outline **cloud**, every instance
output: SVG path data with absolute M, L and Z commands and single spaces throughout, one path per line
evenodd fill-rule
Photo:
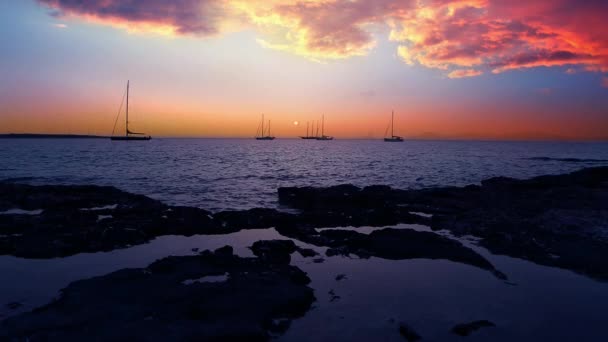
M 266 38 L 259 40 L 262 46 L 290 52 L 316 60 L 337 59 L 366 55 L 376 44 L 370 30 L 373 25 L 382 24 L 390 13 L 397 8 L 402 8 L 407 1 L 398 2 L 390 0 L 362 1 L 344 0 L 311 0 L 307 1 L 275 1 L 272 6 L 261 6 L 255 1 L 250 1 L 239 6 Z
M 66 24 L 60 23 L 55 23 L 51 25 L 54 27 L 60 29 L 66 29 L 68 26 Z
M 391 24 L 391 39 L 402 44 L 399 48 L 399 55 L 408 64 L 418 64 L 431 68 L 450 70 L 466 67 L 489 70 L 496 74 L 510 70 L 526 68 L 582 65 L 589 70 L 605 70 L 608 66 L 608 27 L 597 13 L 608 12 L 608 3 L 603 1 L 591 1 L 583 3 L 573 0 L 558 0 L 550 2 L 528 1 L 512 1 L 508 2 L 496 0 L 460 1 L 431 0 L 418 2 L 415 10 L 406 13 Z
M 171 35 L 177 34 L 207 36 L 220 32 L 219 21 L 224 13 L 223 0 L 148 0 L 144 1 L 134 0 L 38 0 L 41 4 L 45 5 L 51 9 L 51 14 L 56 17 L 78 17 L 89 21 L 102 23 L 137 31 L 146 31 Z
M 512 70 L 543 67 L 563 67 L 598 72 L 608 72 L 608 25 L 602 13 L 608 13 L 608 1 L 602 0 L 506 1 L 498 0 L 267 0 L 54 0 L 37 0 L 52 10 L 55 16 L 82 19 L 132 30 L 177 35 L 211 36 L 234 30 L 252 29 L 258 33 L 258 41 L 262 46 L 295 54 L 317 61 L 323 61 L 367 55 L 377 44 L 377 37 L 383 35 L 398 45 L 397 53 L 403 63 L 441 70 L 450 78 L 475 76 L 486 72 L 501 73 Z
M 451 72 L 447 75 L 448 77 L 453 79 L 460 78 L 471 77 L 478 76 L 483 74 L 483 72 L 477 70 L 471 69 L 459 69 Z

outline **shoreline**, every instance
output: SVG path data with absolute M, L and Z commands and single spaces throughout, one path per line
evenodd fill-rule
M 295 209 L 298 213 L 285 213 L 272 209 L 256 209 L 213 213 L 197 208 L 169 206 L 145 196 L 130 194 L 111 187 L 85 186 L 35 186 L 0 182 L 0 254 L 29 258 L 43 258 L 63 257 L 85 252 L 109 251 L 147 243 L 154 238 L 165 235 L 220 235 L 251 229 L 275 229 L 285 240 L 258 241 L 251 246 L 257 259 L 265 260 L 266 265 L 288 265 L 294 252 L 313 260 L 338 256 L 347 256 L 361 259 L 376 258 L 387 260 L 429 259 L 448 260 L 490 272 L 497 280 L 508 283 L 510 274 L 504 274 L 485 258 L 456 240 L 441 236 L 438 231 L 448 231 L 455 236 L 475 236 L 478 244 L 493 253 L 530 261 L 539 265 L 567 269 L 602 282 L 607 282 L 608 241 L 606 204 L 608 197 L 608 167 L 586 168 L 566 175 L 544 176 L 523 180 L 498 177 L 483 181 L 481 185 L 410 190 L 393 189 L 385 186 L 356 187 L 349 184 L 325 188 L 278 188 L 279 203 Z M 326 249 L 322 256 L 281 241 L 294 241 Z M 433 231 L 425 232 L 389 228 L 403 223 L 427 226 Z M 102 291 L 105 281 L 116 275 L 108 275 L 86 281 L 96 289 Z M 22 320 L 32 327 L 33 314 L 26 314 L 7 320 L 14 323 Z M 357 232 L 357 227 L 378 227 L 368 235 Z M 259 323 L 263 329 L 262 338 L 276 328 L 264 328 L 264 323 Z M 88 302 L 94 298 L 85 297 L 78 302 Z M 228 283 L 213 284 L 220 289 Z M 52 311 L 56 303 L 44 309 Z M 335 229 L 341 227 L 353 227 L 348 230 Z M 221 269 L 212 274 L 225 274 Z M 5 326 L 0 326 L 0 337 Z

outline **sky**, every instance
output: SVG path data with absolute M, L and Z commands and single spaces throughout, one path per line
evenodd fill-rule
M 272 122 L 272 134 L 282 138 L 306 134 L 306 125 L 325 117 L 325 133 L 340 138 L 383 138 L 394 109 L 396 134 L 409 138 L 455 139 L 525 139 L 608 140 L 608 0 L 374 0 L 263 0 L 2 0 L 0 10 L 0 133 L 69 133 L 111 135 L 129 79 L 131 83 L 130 104 L 130 127 L 156 136 L 203 137 L 253 137 L 263 115 Z M 124 132 L 124 110 L 115 130 Z

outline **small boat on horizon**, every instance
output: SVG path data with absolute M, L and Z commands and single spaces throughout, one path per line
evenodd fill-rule
M 391 120 L 391 125 L 390 123 L 391 131 L 391 136 L 389 137 L 385 137 L 384 140 L 386 142 L 403 142 L 404 140 L 402 137 L 394 135 L 394 111 L 392 111 Z
M 151 140 L 151 136 L 147 135 L 144 133 L 133 132 L 129 130 L 129 97 L 130 81 L 128 81 L 126 91 L 126 103 L 125 136 L 114 136 L 114 129 L 112 135 L 110 139 L 113 141 L 147 141 Z M 114 128 L 116 128 L 116 124 L 120 115 L 120 109 L 115 123 Z M 121 105 L 122 108 L 122 102 Z
M 319 137 L 318 132 L 318 125 L 317 128 L 317 137 L 315 137 L 316 140 L 327 141 L 332 140 L 335 138 L 331 136 L 326 136 L 324 133 L 324 114 L 322 117 L 321 134 Z
M 268 133 L 266 134 L 264 126 L 264 114 L 262 114 L 261 126 L 261 130 L 259 125 L 258 129 L 258 133 L 257 131 L 255 139 L 258 140 L 273 140 L 276 138 L 270 135 L 270 119 L 268 122 Z
M 318 137 L 310 135 L 309 134 L 309 122 L 307 122 L 307 127 L 306 136 L 302 136 L 299 138 L 306 140 L 314 140 Z M 314 132 L 314 122 L 313 124 L 313 130 L 312 128 L 311 133 Z

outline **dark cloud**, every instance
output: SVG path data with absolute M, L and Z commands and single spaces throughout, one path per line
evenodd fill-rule
M 37 0 L 42 4 L 50 7 L 52 16 L 81 16 L 118 23 L 133 24 L 162 25 L 174 28 L 176 33 L 183 34 L 210 35 L 218 32 L 217 20 L 223 12 L 220 0 L 87 0 Z

